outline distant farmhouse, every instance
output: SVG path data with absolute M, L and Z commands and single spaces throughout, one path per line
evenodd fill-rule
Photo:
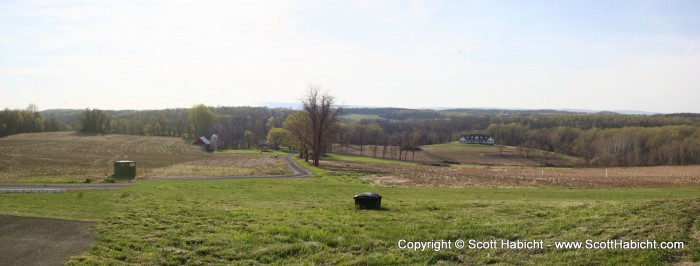
M 465 144 L 481 144 L 494 145 L 495 143 L 494 139 L 491 137 L 487 135 L 481 134 L 470 134 L 464 136 L 459 139 L 459 142 Z

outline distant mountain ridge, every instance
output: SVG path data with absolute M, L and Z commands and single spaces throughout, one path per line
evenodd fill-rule
M 454 112 L 477 113 L 483 113 L 494 114 L 498 113 L 507 114 L 513 114 L 518 113 L 525 114 L 572 113 L 589 114 L 605 112 L 609 112 L 618 114 L 633 115 L 660 115 L 665 113 L 634 110 L 604 110 L 582 109 L 576 109 L 572 108 L 568 109 L 540 109 L 518 108 L 477 107 L 440 107 L 418 108 L 409 108 L 382 106 L 350 105 L 343 105 L 344 108 L 349 109 L 399 109 L 422 110 L 433 110 L 441 112 Z M 303 106 L 299 103 L 287 103 L 263 102 L 258 105 L 270 108 L 287 108 L 295 110 L 300 110 Z

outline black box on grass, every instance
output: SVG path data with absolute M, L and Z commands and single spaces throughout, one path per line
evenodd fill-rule
M 369 192 L 366 192 L 355 195 L 354 198 L 356 207 L 360 209 L 380 209 L 381 207 L 381 202 L 382 196 L 375 193 Z
M 121 161 L 114 161 L 114 173 L 113 177 L 115 178 L 119 178 L 134 179 L 136 176 L 136 163 L 133 161 L 119 160 Z

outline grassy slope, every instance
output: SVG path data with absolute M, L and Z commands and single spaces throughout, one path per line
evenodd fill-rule
M 368 163 L 391 164 L 399 165 L 414 166 L 418 164 L 414 162 L 402 161 L 377 158 L 361 156 L 342 154 L 328 154 L 320 159 L 323 159 L 321 160 L 340 161 L 355 162 Z
M 432 156 L 446 160 L 453 160 L 465 164 L 502 165 L 536 166 L 540 164 L 542 159 L 541 152 L 537 154 L 537 158 L 527 158 L 518 153 L 515 147 L 510 146 L 506 146 L 501 153 L 497 146 L 489 145 L 467 144 L 462 144 L 458 142 L 451 142 L 451 143 L 422 146 L 424 152 Z M 549 157 L 551 162 L 567 164 L 575 164 L 581 160 L 574 157 L 558 154 L 551 154 Z
M 290 264 L 420 264 L 444 262 L 458 264 L 514 263 L 519 264 L 656 264 L 687 260 L 700 261 L 700 244 L 695 233 L 700 225 L 700 198 L 697 193 L 698 187 L 651 189 L 446 189 L 377 187 L 366 184 L 352 174 L 339 174 L 316 169 L 319 178 L 267 180 L 263 179 L 200 181 L 138 182 L 131 188 L 115 191 L 86 191 L 61 194 L 0 194 L 0 214 L 62 218 L 96 221 L 97 242 L 94 247 L 71 259 L 73 263 L 111 264 L 123 262 L 149 264 L 248 264 L 267 263 Z M 397 249 L 396 244 L 399 239 L 427 241 L 437 239 L 515 240 L 574 241 L 620 239 L 634 240 L 683 241 L 687 245 L 685 250 L 534 250 L 524 251 L 502 250 L 451 250 L 416 252 Z M 383 195 L 384 211 L 358 211 L 353 208 L 352 195 L 365 191 L 373 191 Z M 331 156 L 331 160 L 362 161 L 366 158 L 347 156 Z
M 700 214 L 700 200 L 697 187 L 653 189 L 437 189 L 376 187 L 365 184 L 355 177 L 318 170 L 319 176 L 305 179 L 260 179 L 205 181 L 138 182 L 130 188 L 116 191 L 87 191 L 62 194 L 0 194 L 0 214 L 50 217 L 96 221 L 97 242 L 94 247 L 71 259 L 73 263 L 111 264 L 120 262 L 150 264 L 254 264 L 263 263 L 296 264 L 420 264 L 444 262 L 458 264 L 506 263 L 511 264 L 657 264 L 689 259 L 700 260 L 699 242 L 689 237 L 691 228 Z M 436 239 L 519 240 L 569 241 L 631 239 L 686 242 L 686 250 L 536 250 L 524 251 L 502 250 L 449 250 L 416 252 L 398 249 L 396 245 L 399 239 L 428 241 Z M 352 195 L 366 191 L 375 191 L 383 196 L 383 211 L 358 211 L 353 208 Z

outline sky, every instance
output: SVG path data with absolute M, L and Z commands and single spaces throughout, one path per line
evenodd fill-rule
M 335 97 L 340 105 L 418 108 L 454 107 L 467 108 L 634 110 L 665 113 L 682 112 L 700 112 L 700 1 L 648 0 L 521 1 L 475 0 L 446 1 L 334 0 L 281 1 L 79 0 L 0 0 L 0 108 L 23 108 L 35 103 L 41 110 L 54 108 L 157 109 L 187 107 L 202 103 L 213 106 L 259 105 L 266 102 L 298 103 L 310 86 L 320 87 Z

